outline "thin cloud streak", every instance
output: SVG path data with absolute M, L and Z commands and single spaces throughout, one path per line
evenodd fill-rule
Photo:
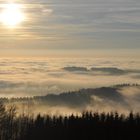
M 140 34 L 140 22 L 139 18 L 140 10 L 140 2 L 135 0 L 136 1 L 124 0 L 119 1 L 117 0 L 99 0 L 101 1 L 93 0 L 95 1 L 90 0 L 86 1 L 80 0 L 73 1 L 71 2 L 67 0 L 63 1 L 63 0 L 59 1 L 53 0 L 52 1 L 38 0 L 26 1 L 14 1 L 18 3 L 23 4 L 23 9 L 27 15 L 26 21 L 14 31 L 9 31 L 12 37 L 13 38 L 9 38 L 9 33 L 7 33 L 7 29 L 1 26 L 0 29 L 1 32 L 0 35 L 2 39 L 11 39 L 9 40 L 15 39 L 15 43 L 17 39 L 24 40 L 29 38 L 33 39 L 38 44 L 40 43 L 43 48 L 50 49 L 50 48 L 57 49 L 59 45 L 59 49 L 70 48 L 68 49 L 79 48 L 84 49 L 89 48 L 93 49 L 94 48 L 98 48 L 102 49 L 103 47 L 112 49 L 117 48 L 132 48 L 132 44 L 135 49 L 139 49 L 139 39 L 137 39 Z M 51 37 L 51 41 L 60 40 L 60 42 L 51 43 L 51 47 L 42 42 L 47 39 Z M 29 47 L 26 47 L 32 49 L 31 40 L 25 44 Z M 83 39 L 86 43 L 86 47 L 82 42 L 81 47 L 78 46 Z M 21 41 L 20 46 L 24 48 Z M 61 43 L 62 38 L 65 43 Z M 1 3 L 5 3 L 5 1 L 1 1 Z M 39 49 L 39 46 L 34 46 Z M 5 44 L 10 45 L 9 42 Z M 65 45 L 68 44 L 68 46 Z

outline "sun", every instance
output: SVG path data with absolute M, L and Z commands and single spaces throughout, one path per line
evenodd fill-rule
M 23 21 L 24 21 L 25 17 L 24 12 L 23 14 L 21 5 L 13 3 L 9 3 L 11 4 L 5 4 L 3 7 L 3 9 L 0 14 L 0 22 L 4 24 L 6 26 L 11 28 L 15 27 Z

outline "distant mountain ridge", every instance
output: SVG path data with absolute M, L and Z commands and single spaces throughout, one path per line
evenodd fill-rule
M 61 93 L 57 95 L 53 94 L 49 94 L 45 96 L 36 96 L 32 97 L 14 98 L 9 99 L 5 98 L 0 98 L 0 100 L 6 103 L 8 102 L 15 103 L 29 103 L 31 104 L 38 103 L 39 105 L 42 104 L 49 106 L 64 106 L 72 108 L 78 108 L 85 107 L 92 104 L 92 106 L 95 102 L 95 104 L 103 102 L 107 104 L 111 102 L 112 104 L 112 102 L 116 104 L 122 105 L 128 107 L 129 105 L 126 101 L 124 97 L 121 93 L 120 90 L 124 88 L 132 87 L 135 88 L 135 87 L 140 88 L 140 85 L 136 84 L 131 84 L 133 85 L 127 84 L 122 84 L 118 85 L 109 87 L 93 88 L 86 89 L 82 89 L 78 91 L 74 91 Z

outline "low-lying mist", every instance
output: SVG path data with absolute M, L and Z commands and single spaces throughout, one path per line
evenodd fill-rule
M 101 112 L 116 111 L 126 113 L 132 110 L 138 112 L 139 112 L 140 104 L 139 102 L 140 98 L 140 88 L 137 84 L 132 86 L 132 83 L 140 83 L 140 64 L 138 59 L 120 58 L 113 59 L 109 57 L 107 58 L 41 58 L 28 58 L 4 59 L 0 58 L 0 65 L 2 66 L 0 70 L 0 98 L 4 101 L 6 105 L 15 104 L 17 108 L 17 112 L 20 113 L 35 114 L 39 113 L 54 114 L 72 114 L 70 113 L 79 114 L 86 110 L 98 111 Z M 109 86 L 112 85 L 117 85 L 121 83 L 130 83 L 130 85 L 116 86 Z
M 127 58 L 123 59 L 119 58 L 115 59 L 110 58 L 104 58 L 41 58 L 25 58 L 27 59 L 22 58 L 0 59 L 0 67 L 1 65 L 0 74 L 0 97 L 6 97 L 10 98 L 15 97 L 23 97 L 44 96 L 50 94 L 59 94 L 65 92 L 72 91 L 76 91 L 83 88 L 87 89 L 88 88 L 96 88 L 98 87 L 114 85 L 122 83 L 140 83 L 140 78 L 139 80 L 140 72 L 140 64 L 138 59 L 129 59 Z
M 83 89 L 76 91 L 67 92 L 61 93 L 57 95 L 51 94 L 44 96 L 36 96 L 28 98 L 29 97 L 15 98 L 8 98 L 10 99 L 5 98 L 1 98 L 1 102 L 2 101 L 7 105 L 5 106 L 11 105 L 15 105 L 17 109 L 17 113 L 24 114 L 31 114 L 29 115 L 35 114 L 42 113 L 40 114 L 59 115 L 68 115 L 72 114 L 79 115 L 84 111 L 90 111 L 97 112 L 95 111 L 102 112 L 114 112 L 116 111 L 120 113 L 128 113 L 131 111 L 135 112 L 139 112 L 140 108 L 140 86 L 136 84 L 131 85 L 129 84 L 123 84 L 121 85 L 113 86 L 109 87 L 93 88 L 87 89 Z

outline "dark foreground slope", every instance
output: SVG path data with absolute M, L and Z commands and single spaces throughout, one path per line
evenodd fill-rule
M 138 116 L 134 117 L 131 113 L 128 118 L 123 118 L 123 116 L 118 116 L 118 114 L 107 114 L 101 113 L 103 114 L 93 113 L 84 113 L 82 117 L 72 116 L 68 117 L 49 118 L 48 116 L 47 120 L 43 117 L 38 116 L 35 121 L 33 127 L 30 128 L 25 135 L 25 139 L 31 139 L 36 140 L 40 139 L 44 140 L 48 139 L 53 140 L 59 139 L 64 140 L 72 140 L 72 139 L 76 140 L 80 139 L 91 140 L 118 140 L 139 139 L 140 137 L 140 132 L 139 134 L 140 126 L 140 119 Z
M 39 113 L 36 117 L 30 116 L 26 116 L 23 114 L 19 116 L 16 116 L 16 111 L 14 107 L 11 107 L 6 110 L 4 106 L 1 103 L 0 108 L 0 140 L 80 140 L 78 139 L 93 140 L 133 140 L 140 139 L 140 115 L 131 113 L 128 116 L 120 115 L 116 112 L 117 113 L 98 113 L 86 112 L 81 114 L 81 116 L 73 116 L 75 115 L 67 116 L 52 116 L 54 117 L 46 116 L 41 116 Z

